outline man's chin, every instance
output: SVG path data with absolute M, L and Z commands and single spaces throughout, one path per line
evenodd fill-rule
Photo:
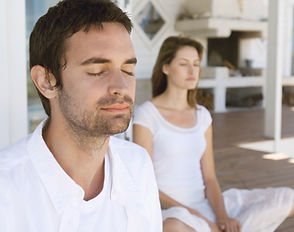
M 125 132 L 128 128 L 129 122 L 127 125 L 123 125 L 118 127 L 118 126 L 114 128 L 112 128 L 108 131 L 110 131 L 110 135 L 113 135 Z
M 122 118 L 117 118 L 111 121 L 113 122 L 110 124 L 108 124 L 108 128 L 105 132 L 110 135 L 113 135 L 125 132 L 128 128 L 130 121 L 130 119 Z

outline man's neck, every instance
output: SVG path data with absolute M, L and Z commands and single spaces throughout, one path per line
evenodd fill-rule
M 84 199 L 87 200 L 92 199 L 100 193 L 103 187 L 104 177 L 104 159 L 108 149 L 109 140 L 109 136 L 89 138 L 73 136 L 64 126 L 56 125 L 50 122 L 43 132 L 43 137 L 48 147 L 56 160 L 64 170 L 76 183 L 82 187 L 85 193 Z

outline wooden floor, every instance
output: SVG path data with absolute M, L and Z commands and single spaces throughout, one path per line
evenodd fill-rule
M 236 112 L 221 114 L 213 114 L 214 140 L 214 147 L 216 170 L 221 187 L 223 191 L 232 187 L 249 189 L 253 188 L 257 188 L 281 186 L 288 186 L 294 188 L 294 164 L 290 163 L 288 159 L 280 160 L 263 159 L 265 153 L 246 149 L 238 148 L 238 143 L 257 141 L 265 139 L 263 135 L 264 125 L 264 110 L 255 110 L 246 112 Z M 284 106 L 282 116 L 282 137 L 294 136 L 294 112 L 288 107 Z M 294 216 L 284 222 L 276 231 L 279 232 L 294 232 Z

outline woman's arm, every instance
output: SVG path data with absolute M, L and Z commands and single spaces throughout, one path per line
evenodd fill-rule
M 214 211 L 216 218 L 217 223 L 221 230 L 228 231 L 235 231 L 239 232 L 241 227 L 238 221 L 229 217 L 226 211 L 222 194 L 219 184 L 216 177 L 213 153 L 213 146 L 212 126 L 210 125 L 205 134 L 207 146 L 204 154 L 201 159 L 201 165 L 203 177 L 206 189 L 206 196 L 212 207 Z
M 150 130 L 143 126 L 134 123 L 133 128 L 133 142 L 134 142 L 143 147 L 146 149 L 152 160 L 152 134 Z M 159 191 L 159 196 L 162 210 L 163 209 L 167 209 L 174 206 L 177 206 L 185 208 L 192 214 L 203 219 L 208 223 L 211 228 L 213 232 L 218 231 L 215 225 L 207 219 L 197 211 L 186 206 L 180 203 L 161 191 Z
M 143 126 L 136 124 L 134 124 L 133 127 L 133 142 L 141 146 L 146 149 L 152 160 L 152 135 L 151 131 L 147 128 Z

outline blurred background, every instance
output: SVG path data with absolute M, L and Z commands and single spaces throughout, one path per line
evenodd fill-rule
M 150 79 L 152 68 L 160 46 L 163 40 L 170 35 L 182 35 L 194 38 L 202 43 L 205 49 L 202 65 L 202 70 L 197 99 L 199 103 L 204 105 L 215 115 L 226 113 L 255 111 L 261 110 L 262 115 L 258 125 L 262 125 L 259 134 L 265 138 L 274 138 L 278 141 L 282 135 L 282 111 L 281 102 L 286 106 L 294 106 L 294 102 L 293 27 L 293 12 L 294 0 L 172 0 L 118 0 L 114 2 L 124 9 L 133 20 L 134 28 L 132 36 L 138 61 L 136 69 L 137 84 L 136 95 L 136 105 L 151 98 L 151 86 Z M 44 119 L 45 115 L 34 87 L 30 78 L 28 66 L 28 42 L 30 33 L 36 20 L 47 11 L 48 7 L 55 5 L 58 0 L 0 0 L 0 22 L 1 30 L 0 59 L 2 74 L 1 78 L 2 82 L 0 94 L 0 148 L 16 141 L 33 130 L 40 121 Z M 122 136 L 131 139 L 130 130 Z M 269 20 L 273 22 L 270 30 Z M 272 56 L 272 60 L 266 59 Z

